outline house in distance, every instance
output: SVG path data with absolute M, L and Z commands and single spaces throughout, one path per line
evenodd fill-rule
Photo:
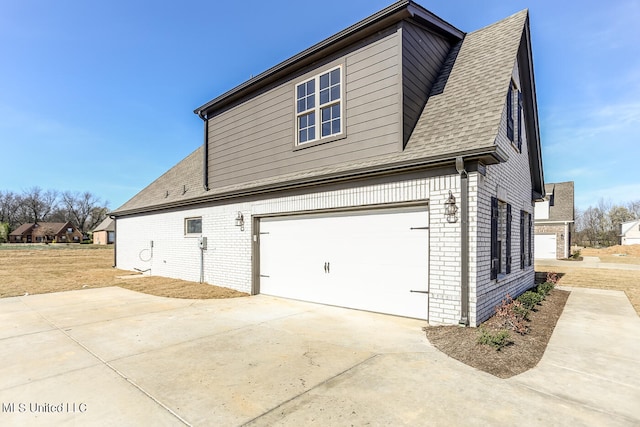
M 534 200 L 544 197 L 542 163 L 528 11 L 522 11 L 484 28 L 467 34 L 412 1 L 399 1 L 218 96 L 194 110 L 204 123 L 204 144 L 113 212 L 117 228 L 115 262 L 118 268 L 148 270 L 152 274 L 215 284 L 254 294 L 262 294 L 423 319 L 433 323 L 476 325 L 489 317 L 507 292 L 514 297 L 534 285 L 533 242 Z

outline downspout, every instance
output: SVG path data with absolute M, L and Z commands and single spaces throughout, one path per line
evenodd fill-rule
M 461 315 L 459 324 L 465 326 L 469 326 L 469 235 L 468 212 L 468 174 L 464 167 L 464 159 L 458 156 L 455 163 L 456 169 L 460 176 L 461 194 L 461 251 L 460 255 L 461 265 Z
M 198 116 L 203 120 L 204 124 L 204 131 L 203 154 L 203 187 L 205 191 L 209 191 L 208 163 L 208 132 L 209 134 L 208 127 L 208 120 L 206 116 L 202 110 L 198 112 Z

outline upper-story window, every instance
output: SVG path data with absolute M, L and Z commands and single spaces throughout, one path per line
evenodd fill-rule
M 343 120 L 342 101 L 342 67 L 337 67 L 296 85 L 296 126 L 297 144 L 303 144 L 342 133 Z

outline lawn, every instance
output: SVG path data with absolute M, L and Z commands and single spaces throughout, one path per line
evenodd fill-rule
M 247 295 L 230 289 L 212 285 L 154 276 L 145 276 L 113 268 L 114 252 L 113 246 L 66 244 L 36 245 L 5 245 L 0 245 L 0 297 L 22 296 L 26 294 L 36 294 L 112 286 L 118 286 L 135 291 L 166 297 L 203 299 L 210 298 L 227 298 Z

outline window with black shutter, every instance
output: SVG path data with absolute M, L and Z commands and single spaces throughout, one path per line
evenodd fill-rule
M 492 196 L 491 201 L 491 265 L 490 280 L 497 279 L 499 263 L 498 253 L 499 255 L 498 244 L 498 226 L 499 216 L 498 199 Z
M 518 93 L 518 100 L 517 123 L 517 146 L 519 151 L 523 150 L 522 149 L 522 129 L 523 125 L 522 114 L 522 94 L 519 90 Z
M 521 210 L 520 213 L 520 269 L 524 269 L 526 261 L 525 243 L 528 237 L 525 234 L 525 224 L 526 212 Z
M 527 214 L 528 223 L 528 227 L 529 231 L 528 236 L 528 266 L 532 265 L 533 256 L 532 251 L 532 244 L 533 226 L 533 222 L 531 214 Z
M 513 99 L 512 86 L 510 85 L 508 90 L 507 99 L 507 135 L 508 139 L 512 142 L 514 141 L 514 128 L 513 105 Z
M 510 275 L 511 271 L 512 260 L 511 243 L 511 239 L 512 235 L 511 231 L 512 221 L 511 205 L 506 203 L 506 219 L 505 248 L 506 252 L 505 257 L 505 273 Z

